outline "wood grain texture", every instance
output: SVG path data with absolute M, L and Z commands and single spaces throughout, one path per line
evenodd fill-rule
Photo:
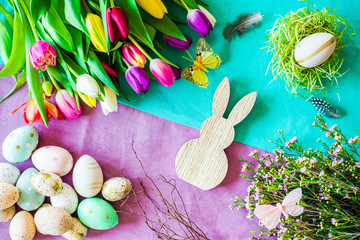
M 228 169 L 228 161 L 224 149 L 232 143 L 235 135 L 234 126 L 243 120 L 250 112 L 255 102 L 257 94 L 256 91 L 247 95 L 238 102 L 232 110 L 227 119 L 222 117 L 227 107 L 230 95 L 230 85 L 226 76 L 225 79 L 221 82 L 214 95 L 212 108 L 213 116 L 205 120 L 202 125 L 200 131 L 200 138 L 191 140 L 184 144 L 177 153 L 175 164 L 176 172 L 180 178 L 203 190 L 209 190 L 219 185 L 224 179 Z

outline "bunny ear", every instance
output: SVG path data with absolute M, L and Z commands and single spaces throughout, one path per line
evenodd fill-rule
M 225 111 L 228 104 L 230 93 L 230 88 L 229 81 L 227 77 L 225 77 L 218 87 L 214 95 L 212 107 L 213 116 L 217 116 L 222 117 Z
M 234 126 L 243 120 L 250 112 L 255 102 L 257 94 L 257 92 L 252 92 L 241 99 L 235 106 L 232 110 L 230 114 L 229 113 L 228 121 L 230 121 Z

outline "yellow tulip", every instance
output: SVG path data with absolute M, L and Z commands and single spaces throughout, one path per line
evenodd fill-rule
M 160 19 L 162 19 L 165 13 L 169 13 L 168 12 L 165 6 L 161 0 L 136 0 L 137 4 L 148 13 L 154 17 Z
M 106 52 L 106 44 L 105 33 L 103 24 L 102 20 L 98 15 L 90 13 L 88 13 L 85 19 L 85 23 L 88 30 L 89 31 L 90 39 L 95 48 L 101 52 Z
M 78 94 L 84 103 L 85 102 L 88 106 L 92 107 L 90 108 L 96 107 L 96 99 L 92 97 L 90 97 L 77 91 Z

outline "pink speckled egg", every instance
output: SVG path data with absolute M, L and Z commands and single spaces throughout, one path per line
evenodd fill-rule
M 40 171 L 52 172 L 61 177 L 69 173 L 73 166 L 73 159 L 70 153 L 66 149 L 56 146 L 46 146 L 41 148 L 40 148 L 35 151 L 32 156 L 32 161 L 35 167 Z

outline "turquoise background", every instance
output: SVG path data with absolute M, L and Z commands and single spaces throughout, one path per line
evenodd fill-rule
M 284 83 L 280 80 L 270 83 L 273 77 L 271 73 L 265 76 L 266 69 L 271 58 L 262 48 L 266 30 L 271 29 L 275 21 L 279 16 L 306 6 L 307 3 L 294 0 L 272 1 L 268 0 L 238 1 L 224 0 L 220 1 L 207 1 L 211 6 L 208 10 L 218 19 L 215 28 L 206 39 L 215 52 L 221 56 L 223 62 L 219 68 L 208 73 L 209 85 L 207 89 L 203 89 L 185 80 L 177 80 L 174 85 L 169 88 L 164 87 L 153 80 L 148 93 L 140 95 L 135 94 L 123 78 L 122 88 L 131 101 L 129 103 L 119 100 L 123 104 L 193 128 L 199 129 L 203 121 L 211 116 L 212 97 L 218 85 L 225 76 L 229 77 L 231 89 L 230 101 L 226 115 L 230 112 L 235 103 L 248 93 L 254 91 L 258 91 L 258 98 L 252 111 L 246 119 L 235 127 L 236 131 L 235 141 L 266 150 L 271 150 L 275 147 L 268 142 L 279 137 L 277 130 L 284 130 L 288 138 L 296 136 L 309 146 L 313 144 L 321 134 L 316 128 L 312 127 L 316 110 L 302 98 L 293 96 L 286 91 Z M 338 119 L 328 119 L 328 125 L 338 124 L 349 138 L 360 133 L 360 112 L 360 82 L 359 49 L 360 43 L 359 36 L 352 37 L 356 47 L 347 47 L 344 52 L 345 60 L 342 70 L 350 69 L 343 77 L 339 78 L 339 85 L 337 89 L 340 96 L 340 102 L 335 91 L 330 89 L 326 99 L 339 109 L 344 118 Z M 222 31 L 226 23 L 235 21 L 240 14 L 261 12 L 263 20 L 257 27 L 228 43 L 222 36 Z M 319 9 L 330 6 L 337 7 L 336 15 L 345 17 L 353 24 L 356 34 L 360 30 L 360 1 L 356 0 L 338 1 L 318 1 L 313 1 Z M 178 64 L 184 68 L 191 63 L 181 57 L 187 55 L 185 51 L 178 50 L 165 47 L 161 52 L 172 61 Z M 170 12 L 186 21 L 186 12 L 169 1 L 163 0 Z M 183 32 L 191 37 L 194 42 L 189 51 L 194 56 L 197 41 L 200 37 L 188 26 L 181 26 Z M 171 144 L 171 139 L 165 139 Z

